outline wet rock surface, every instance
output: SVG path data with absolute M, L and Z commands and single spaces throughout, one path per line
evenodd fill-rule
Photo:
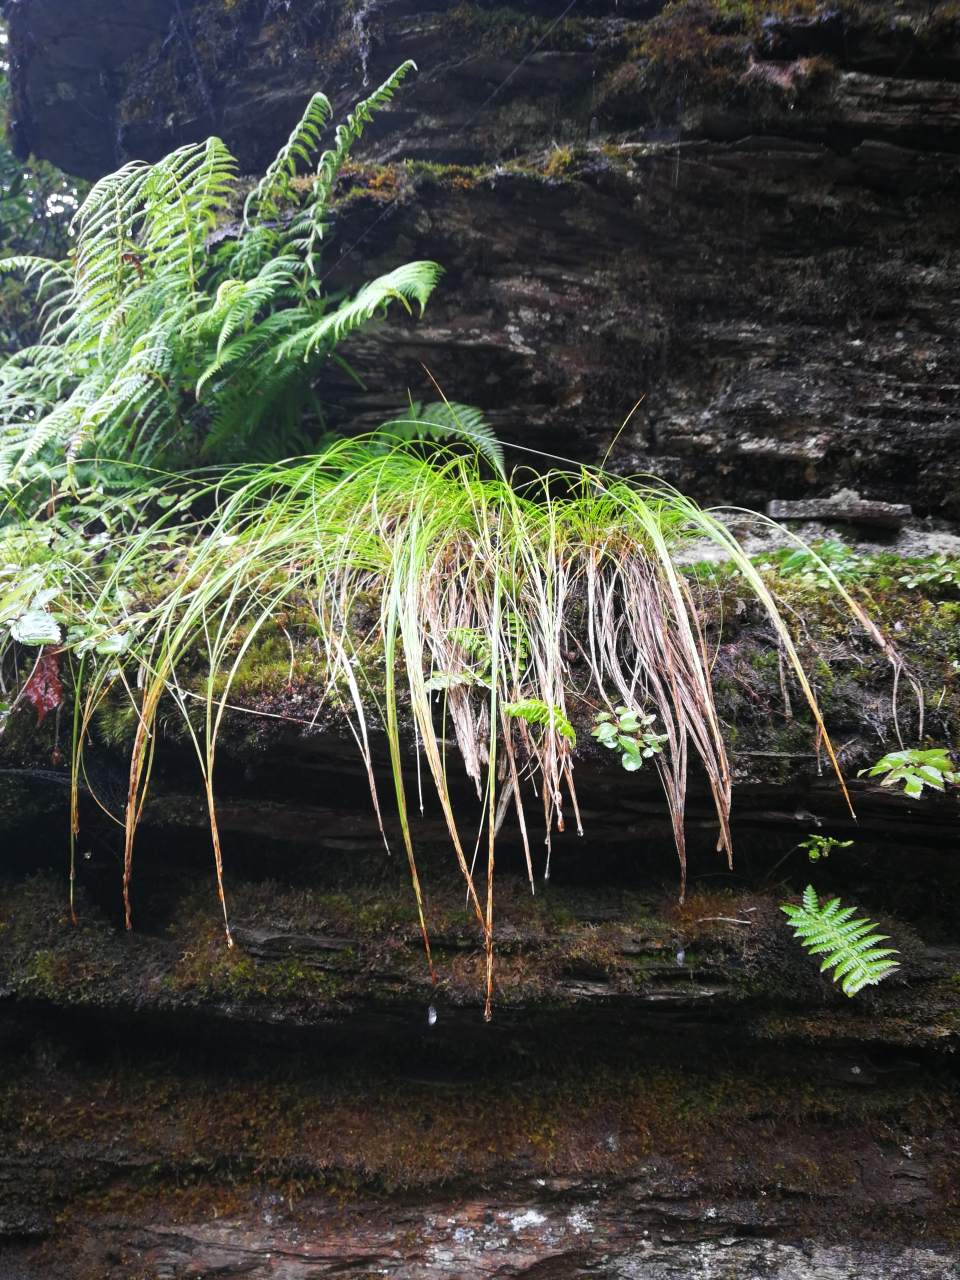
M 531 1276 L 948 1277 L 958 1264 L 950 1243 L 960 1186 L 957 1150 L 960 945 L 927 941 L 900 917 L 880 916 L 903 965 L 893 979 L 848 1001 L 793 942 L 773 894 L 695 890 L 683 906 L 648 877 L 646 892 L 587 885 L 599 874 L 555 860 L 559 883 L 537 891 L 504 873 L 496 886 L 494 1020 L 484 1023 L 485 949 L 449 865 L 418 846 L 437 984 L 431 982 L 403 866 L 335 834 L 328 849 L 260 844 L 251 867 L 273 879 L 243 882 L 244 857 L 225 828 L 233 950 L 227 950 L 205 842 L 182 826 L 163 845 L 141 844 L 135 874 L 135 932 L 124 933 L 115 869 L 85 867 L 73 926 L 62 875 L 6 882 L 0 903 L 0 1277 L 272 1275 Z M 867 862 L 834 859 L 837 878 L 862 884 Z M 868 870 L 875 888 L 885 873 L 876 857 Z
M 75 6 L 22 0 L 10 5 L 16 125 L 22 144 L 92 177 L 131 157 L 156 158 L 170 148 L 220 131 L 249 171 L 266 165 L 315 88 L 324 88 L 340 111 L 410 56 L 421 70 L 371 131 L 343 185 L 340 218 L 327 257 L 330 287 L 349 286 L 412 257 L 437 259 L 447 272 L 422 324 L 391 322 L 376 335 L 355 340 L 348 354 L 366 389 L 333 372 L 322 390 L 332 426 L 374 426 L 414 395 L 434 395 L 424 363 L 452 398 L 480 405 L 506 442 L 598 463 L 633 405 L 645 397 L 609 456 L 616 469 L 658 474 L 701 498 L 762 506 L 771 498 L 825 497 L 842 487 L 952 520 L 960 514 L 956 394 L 957 196 L 960 158 L 959 39 L 954 16 L 923 4 L 797 11 L 585 1 L 555 29 L 559 9 L 413 8 L 400 0 L 364 7 L 209 0 L 185 8 L 185 23 L 164 3 L 89 23 Z
M 764 1043 L 729 1018 L 696 1008 L 578 1007 L 481 1021 L 480 1011 L 442 1010 L 431 1028 L 423 1002 L 361 1017 L 353 1039 L 342 1010 L 338 1026 L 266 1026 L 214 1018 L 156 1021 L 143 1007 L 117 1015 L 73 1014 L 7 1000 L 0 1007 L 3 1066 L 0 1172 L 0 1275 L 11 1277 L 317 1275 L 639 1277 L 933 1277 L 955 1276 L 958 1258 L 948 1244 L 957 1199 L 957 1078 L 949 1053 L 879 1045 L 821 1049 L 796 1038 Z
M 855 821 L 817 748 L 764 623 L 726 582 L 714 673 L 735 775 L 733 872 L 716 855 L 717 820 L 701 778 L 693 777 L 687 810 L 691 895 L 680 908 L 670 825 L 657 779 L 628 777 L 586 753 L 575 771 L 586 835 L 555 836 L 549 887 L 538 845 L 532 899 L 517 831 L 505 828 L 497 861 L 493 1023 L 482 1022 L 486 954 L 452 866 L 443 820 L 429 795 L 414 828 L 437 982 L 431 983 L 403 857 L 387 858 L 352 743 L 317 708 L 317 679 L 283 666 L 236 690 L 242 709 L 274 719 L 228 720 L 216 773 L 234 950 L 224 947 L 203 800 L 189 746 L 172 731 L 160 744 L 134 865 L 132 935 L 123 930 L 117 828 L 95 805 L 123 811 L 129 726 L 106 704 L 82 793 L 75 926 L 67 902 L 66 772 L 52 715 L 39 733 L 8 727 L 0 777 L 0 1276 L 12 1280 L 226 1276 L 571 1277 L 841 1280 L 956 1277 L 959 1100 L 954 1045 L 960 1026 L 956 799 L 909 799 L 853 782 Z M 434 398 L 424 364 L 451 397 L 480 405 L 505 443 L 581 460 L 656 473 L 703 499 L 747 503 L 832 496 L 914 505 L 904 529 L 855 553 L 957 551 L 957 195 L 960 184 L 960 41 L 954 16 L 923 4 L 810 12 L 586 0 L 553 30 L 560 8 L 493 9 L 220 0 L 109 6 L 9 0 L 17 142 L 89 177 L 220 131 L 248 171 L 264 167 L 318 86 L 341 111 L 410 55 L 421 70 L 369 134 L 342 182 L 327 262 L 329 287 L 348 287 L 412 257 L 437 259 L 447 273 L 423 320 L 374 326 L 346 351 L 365 387 L 331 374 L 321 389 L 331 426 L 372 427 L 413 395 Z M 890 664 L 811 590 L 798 596 L 784 587 L 848 778 L 896 741 Z M 871 912 L 902 954 L 897 977 L 849 1002 L 791 940 L 778 904 L 810 880 Z M 952 585 L 913 595 L 872 579 L 872 607 L 924 680 L 928 733 L 956 742 L 956 602 Z M 856 842 L 812 869 L 797 843 L 814 832 Z M 477 819 L 476 800 L 458 779 L 454 799 L 467 827 Z M 917 709 L 901 691 L 900 726 L 919 732 Z M 776 540 L 743 529 L 747 549 L 766 556 Z M 386 753 L 376 740 L 377 771 L 386 792 Z
M 141 1227 L 133 1232 L 115 1221 L 90 1221 L 78 1227 L 76 1241 L 86 1260 L 145 1268 L 160 1280 L 207 1276 L 267 1278 L 277 1276 L 298 1280 L 330 1275 L 354 1277 L 386 1275 L 408 1280 L 429 1276 L 452 1280 L 467 1276 L 527 1276 L 541 1280 L 577 1280 L 588 1275 L 615 1280 L 685 1280 L 692 1275 L 712 1280 L 950 1280 L 957 1275 L 957 1256 L 946 1250 L 920 1247 L 823 1245 L 807 1240 L 788 1244 L 744 1233 L 736 1215 L 728 1220 L 707 1208 L 711 1231 L 701 1234 L 695 1226 L 697 1211 L 685 1216 L 680 1232 L 643 1229 L 629 1193 L 616 1198 L 594 1194 L 578 1201 L 574 1193 L 560 1206 L 517 1198 L 513 1203 L 463 1198 L 432 1203 L 425 1210 L 388 1212 L 373 1206 L 348 1210 L 322 1202 L 304 1205 L 298 1217 L 304 1225 L 277 1229 L 236 1221 Z M 17 1275 L 30 1280 L 52 1261 L 50 1253 L 20 1248 L 16 1252 Z M 267 1221 L 276 1216 L 269 1211 L 256 1215 Z M 7 1273 L 0 1254 L 0 1276 Z
M 201 798 L 184 785 L 177 754 L 157 759 L 156 791 L 137 844 L 133 883 L 134 933 L 124 931 L 116 840 L 85 817 L 78 859 L 77 925 L 70 922 L 63 835 L 41 829 L 7 849 L 0 917 L 0 1277 L 310 1276 L 315 1275 L 638 1277 L 951 1277 L 957 1264 L 950 1242 L 960 1188 L 955 1154 L 960 1100 L 953 1047 L 960 1025 L 954 859 L 955 801 L 926 804 L 920 825 L 901 796 L 856 792 L 860 827 L 851 826 L 837 785 L 757 788 L 736 823 L 737 879 L 718 874 L 715 821 L 695 788 L 689 803 L 692 894 L 680 907 L 662 799 L 648 786 L 578 768 L 590 843 L 571 834 L 554 844 L 552 882 L 529 895 L 520 848 L 504 828 L 495 893 L 493 1022 L 484 1023 L 485 951 L 435 814 L 414 820 L 437 985 L 431 982 L 404 860 L 387 857 L 347 745 L 321 737 L 275 739 L 254 768 L 222 757 L 220 811 L 234 949 L 225 948 Z M 831 887 L 876 910 L 903 963 L 895 978 L 848 1001 L 793 942 L 777 902 L 812 874 L 821 892 Z M 858 844 L 813 873 L 794 847 L 803 834 L 849 822 Z

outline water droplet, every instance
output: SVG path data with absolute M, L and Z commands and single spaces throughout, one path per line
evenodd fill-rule
M 428 1010 L 428 1025 L 433 1026 L 437 1020 L 437 1012 L 435 1007 L 431 1005 Z

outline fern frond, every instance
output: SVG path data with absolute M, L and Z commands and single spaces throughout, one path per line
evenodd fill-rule
M 150 166 L 136 160 L 97 182 L 72 222 L 77 236 L 73 298 L 74 306 L 92 321 L 102 306 L 111 307 L 117 298 L 123 276 L 123 255 L 136 249 L 133 239 L 136 216 L 141 207 L 143 187 L 149 177 Z
M 220 285 L 211 308 L 187 325 L 187 332 L 202 337 L 216 337 L 216 358 L 206 367 L 197 380 L 196 395 L 199 400 L 205 386 L 214 375 L 239 354 L 245 357 L 247 350 L 230 343 L 235 334 L 253 322 L 258 313 L 264 312 L 293 285 L 298 264 L 294 257 L 287 255 L 267 262 L 252 280 L 227 279 Z M 267 335 L 265 330 L 256 336 L 261 343 Z M 284 328 L 291 321 L 284 319 Z
M 402 417 L 384 423 L 377 433 L 385 438 L 405 441 L 430 439 L 439 442 L 458 439 L 470 443 L 499 473 L 504 474 L 505 465 L 502 447 L 493 431 L 485 421 L 479 408 L 442 400 L 423 409 L 417 403 Z
M 337 177 L 348 157 L 353 144 L 362 136 L 364 125 L 372 120 L 374 112 L 387 106 L 402 81 L 411 70 L 418 70 L 412 59 L 404 63 L 366 99 L 357 105 L 344 124 L 337 127 L 335 134 L 335 146 L 325 151 L 320 158 L 308 202 L 303 214 L 291 226 L 291 236 L 302 251 L 312 271 L 316 242 L 321 239 L 326 228 L 325 221 Z
M 576 735 L 573 727 L 558 707 L 549 705 L 540 700 L 527 698 L 514 702 L 502 703 L 502 709 L 508 717 L 522 719 L 530 724 L 543 725 L 552 729 L 560 736 L 568 740 L 573 747 L 576 743 Z
M 73 279 L 69 264 L 37 256 L 23 255 L 16 255 L 0 259 L 0 273 L 21 272 L 27 282 L 39 274 L 41 278 L 39 289 L 40 293 L 47 287 L 45 282 L 58 280 L 69 287 Z
M 191 288 L 195 286 L 204 264 L 204 241 L 216 224 L 218 216 L 228 207 L 235 185 L 236 161 L 220 139 L 212 137 L 202 144 L 180 148 L 152 167 L 143 187 L 143 228 L 139 238 L 144 255 L 153 269 L 165 273 L 173 271 L 186 275 Z
M 796 937 L 812 955 L 825 955 L 820 972 L 834 969 L 833 980 L 841 982 L 844 993 L 851 997 L 867 985 L 875 985 L 900 965 L 888 958 L 900 953 L 893 949 L 877 947 L 889 936 L 872 933 L 875 924 L 865 919 L 852 920 L 856 908 L 842 908 L 839 899 L 832 899 L 820 907 L 812 885 L 808 885 L 804 893 L 802 906 L 782 905 L 781 909 L 789 918 Z
M 290 181 L 295 177 L 298 159 L 308 166 L 319 144 L 320 137 L 332 111 L 328 98 L 321 92 L 316 92 L 312 97 L 301 119 L 290 134 L 287 142 L 270 165 L 261 181 L 248 195 L 244 205 L 243 220 L 245 228 L 250 225 L 251 206 L 258 205 L 261 218 L 265 207 L 272 207 L 277 200 L 288 194 Z
M 436 264 L 429 262 L 413 262 L 398 268 L 366 284 L 353 299 L 344 300 L 339 308 L 294 333 L 278 347 L 276 361 L 296 359 L 306 362 L 313 356 L 325 353 L 350 333 L 359 328 L 384 309 L 390 301 L 399 301 L 410 312 L 410 300 L 417 300 L 423 309 L 443 270 Z
M 317 170 L 317 177 L 313 185 L 312 196 L 314 202 L 324 207 L 329 203 L 334 182 L 354 142 L 361 137 L 365 123 L 372 121 L 374 112 L 382 109 L 389 104 L 402 81 L 411 70 L 417 71 L 416 63 L 408 59 L 365 100 L 357 104 L 344 125 L 338 126 L 336 133 L 336 146 L 322 154 Z

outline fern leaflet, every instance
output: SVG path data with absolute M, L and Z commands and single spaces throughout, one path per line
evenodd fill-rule
M 378 433 L 385 441 L 433 440 L 439 442 L 450 440 L 462 440 L 471 444 L 499 473 L 504 474 L 505 467 L 502 446 L 478 409 L 458 403 L 443 401 L 422 408 L 421 402 L 412 402 L 406 414 L 383 424 Z

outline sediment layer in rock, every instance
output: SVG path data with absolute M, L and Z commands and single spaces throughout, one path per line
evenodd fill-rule
M 354 428 L 379 422 L 413 393 L 434 395 L 424 363 L 452 398 L 481 405 L 505 441 L 598 463 L 634 404 L 645 397 L 609 455 L 616 469 L 655 472 L 699 497 L 762 506 L 768 499 L 827 496 L 841 486 L 953 519 L 960 513 L 955 302 L 958 291 L 956 200 L 960 181 L 960 38 L 955 17 L 923 5 L 801 11 L 585 1 L 556 27 L 554 9 L 416 8 L 399 0 L 363 7 L 203 0 L 185 9 L 185 26 L 167 0 L 89 15 L 72 4 L 20 0 L 8 6 L 12 36 L 15 133 L 20 143 L 87 177 L 220 131 L 247 170 L 263 169 L 315 89 L 325 89 L 340 112 L 409 56 L 420 68 L 357 152 L 365 167 L 350 177 L 328 261 L 331 286 L 349 286 L 413 256 L 436 259 L 447 273 L 422 324 L 396 323 L 352 344 L 349 355 L 366 388 L 333 377 L 324 388 L 331 424 Z

